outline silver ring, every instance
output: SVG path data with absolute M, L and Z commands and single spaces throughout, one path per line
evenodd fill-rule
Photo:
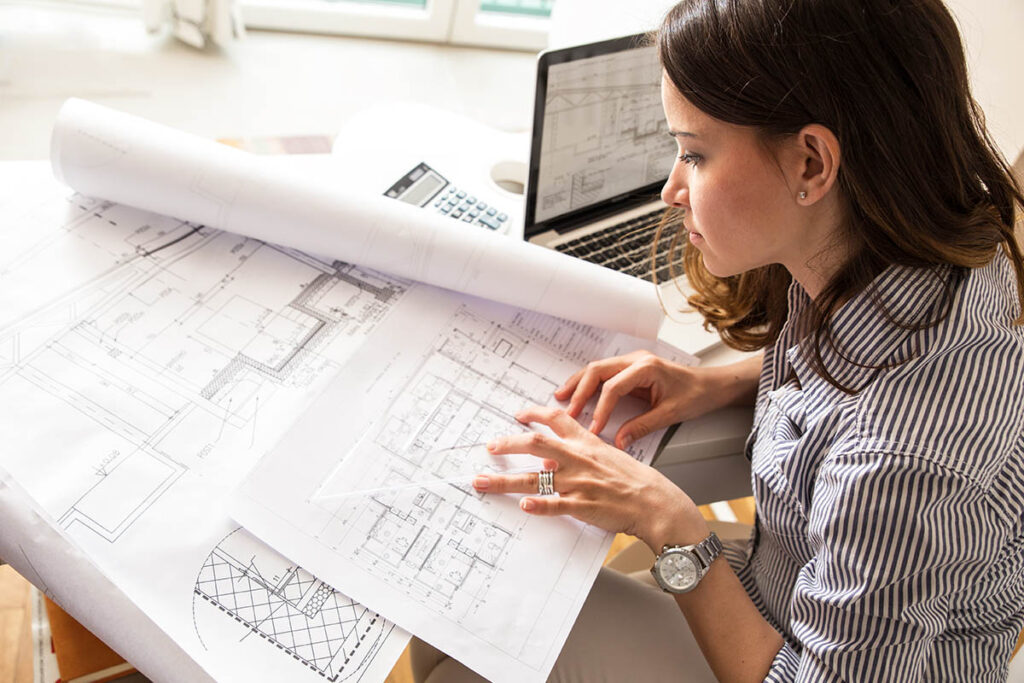
M 538 473 L 538 495 L 544 496 L 555 494 L 554 481 L 554 471 L 550 470 L 545 470 Z

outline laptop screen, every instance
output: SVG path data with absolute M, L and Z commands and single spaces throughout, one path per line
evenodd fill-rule
M 526 238 L 552 228 L 560 230 L 655 199 L 670 171 L 676 151 L 676 142 L 668 135 L 660 95 L 661 71 L 654 46 L 644 44 L 644 34 L 546 52 L 539 59 L 525 218 Z

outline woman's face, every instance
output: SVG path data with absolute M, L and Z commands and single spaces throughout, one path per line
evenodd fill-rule
M 692 243 L 702 254 L 705 267 L 719 278 L 734 275 L 764 265 L 781 262 L 793 271 L 791 264 L 798 266 L 806 248 L 796 196 L 798 190 L 789 188 L 781 160 L 770 154 L 753 129 L 725 123 L 709 117 L 687 101 L 667 78 L 662 79 L 662 100 L 670 131 L 678 143 L 679 154 L 661 196 L 667 204 L 686 209 L 685 225 Z

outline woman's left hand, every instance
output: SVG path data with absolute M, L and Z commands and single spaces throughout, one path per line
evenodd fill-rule
M 520 506 L 526 512 L 539 515 L 568 515 L 606 530 L 637 536 L 656 552 L 660 552 L 663 545 L 696 543 L 708 536 L 708 528 L 695 504 L 683 491 L 656 470 L 608 444 L 582 426 L 563 409 L 535 406 L 516 415 L 521 423 L 538 423 L 548 426 L 559 438 L 536 432 L 496 438 L 487 445 L 491 454 L 530 454 L 543 459 L 544 468 L 555 471 L 554 487 L 559 496 L 538 496 L 538 473 L 477 475 L 472 484 L 478 491 L 490 493 L 518 493 L 535 494 L 521 499 Z

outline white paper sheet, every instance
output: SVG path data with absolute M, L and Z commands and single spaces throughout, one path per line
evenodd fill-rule
M 638 349 L 640 340 L 437 290 L 416 289 L 403 299 L 305 414 L 261 462 L 240 489 L 231 511 L 244 526 L 277 548 L 344 586 L 347 592 L 493 681 L 545 681 L 575 620 L 611 542 L 612 535 L 569 518 L 532 517 L 518 509 L 518 496 L 479 495 L 465 481 L 409 487 L 408 483 L 465 477 L 483 458 L 475 449 L 452 450 L 450 445 L 476 445 L 496 435 L 523 431 L 513 415 L 528 404 L 553 404 L 553 390 L 586 360 Z M 652 460 L 662 432 L 637 441 L 629 451 L 644 463 Z M 639 407 L 626 399 L 605 434 L 611 436 L 624 419 Z M 519 456 L 496 467 L 518 466 L 533 456 Z M 361 490 L 363 495 L 330 495 Z
M 0 554 L 155 681 L 382 681 L 410 636 L 238 528 L 225 508 L 230 492 L 402 296 L 410 284 L 367 270 L 72 193 L 51 178 L 48 163 L 0 163 L 0 445 L 0 467 L 11 475 L 0 495 Z
M 131 652 L 133 665 L 155 681 L 172 680 L 169 672 L 176 672 L 182 680 L 201 682 L 213 680 L 141 610 L 59 531 L 53 528 L 47 516 L 8 474 L 0 468 L 0 518 L 4 523 L 0 541 L 0 554 L 9 564 L 122 656 Z
M 282 169 L 266 159 L 81 100 L 66 101 L 58 116 L 52 139 L 51 159 L 56 176 L 80 193 L 353 263 L 386 273 L 648 339 L 656 339 L 663 316 L 654 285 L 550 250 L 480 230 L 470 230 L 455 220 L 383 197 L 348 194 L 343 188 Z

